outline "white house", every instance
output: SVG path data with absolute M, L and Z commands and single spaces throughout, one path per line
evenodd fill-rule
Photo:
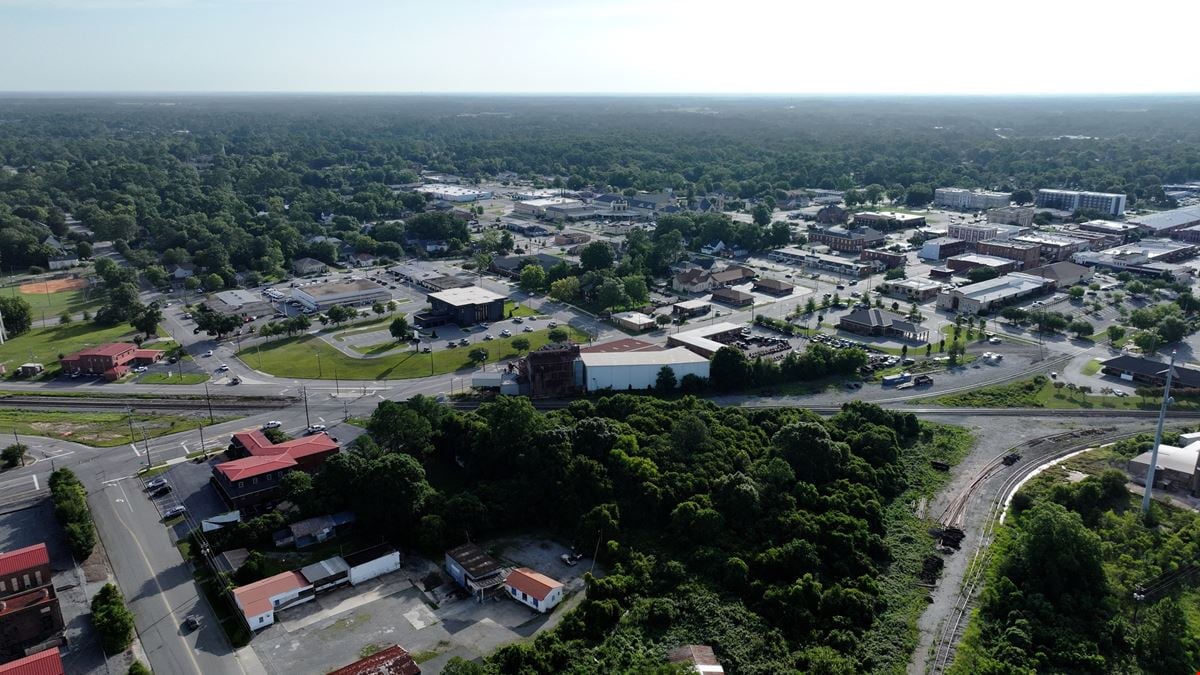
M 311 601 L 314 597 L 313 585 L 299 572 L 289 571 L 237 588 L 233 591 L 236 602 L 251 630 L 258 630 L 274 623 L 274 615 L 276 611 Z
M 547 576 L 527 568 L 517 568 L 510 573 L 505 581 L 505 590 L 513 599 L 541 612 L 547 612 L 563 600 L 563 584 Z

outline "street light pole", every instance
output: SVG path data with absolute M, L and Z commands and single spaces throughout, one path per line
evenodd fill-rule
M 1165 372 L 1166 376 L 1163 396 L 1161 404 L 1151 456 L 1146 475 L 1144 492 L 1141 510 L 1144 516 L 1149 511 L 1156 467 L 1167 409 L 1170 402 L 1170 388 L 1175 370 L 1174 366 L 1176 354 L 1173 350 L 1168 367 Z

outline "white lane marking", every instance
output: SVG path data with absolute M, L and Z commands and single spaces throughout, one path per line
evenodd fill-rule
M 32 476 L 35 491 L 40 489 L 39 483 L 36 474 Z
M 138 451 L 137 447 L 132 443 L 130 443 L 130 445 L 131 449 L 135 452 L 135 456 L 136 456 L 140 457 L 142 453 Z
M 120 490 L 124 498 L 125 503 L 129 509 L 130 513 L 133 513 L 133 508 L 123 487 L 124 486 L 118 483 L 117 482 L 117 486 Z

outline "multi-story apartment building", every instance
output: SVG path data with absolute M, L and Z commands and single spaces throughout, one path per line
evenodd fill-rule
M 1031 227 L 1035 213 L 1035 207 L 1009 206 L 1007 207 L 992 209 L 987 212 L 987 219 L 989 224 L 1000 224 L 1015 225 L 1023 227 Z
M 1035 203 L 1038 207 L 1073 212 L 1083 209 L 1093 210 L 1114 216 L 1120 216 L 1124 214 L 1127 197 L 1122 194 L 1046 189 L 1039 189 L 1036 196 Z

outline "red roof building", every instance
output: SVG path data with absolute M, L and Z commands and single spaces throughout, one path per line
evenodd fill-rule
M 64 669 L 58 649 L 55 647 L 11 662 L 0 665 L 0 675 L 65 675 Z
M 132 343 L 109 343 L 88 348 L 67 356 L 60 360 L 60 366 L 63 371 L 95 375 L 103 375 L 110 380 L 117 379 L 127 373 L 132 366 L 159 362 L 165 353 L 161 350 L 143 349 Z
M 314 599 L 313 586 L 300 572 L 288 571 L 234 589 L 233 592 L 236 603 L 243 614 L 248 626 L 253 630 L 265 627 L 273 623 L 275 611 L 306 602 Z
M 402 647 L 395 645 L 341 668 L 330 672 L 329 675 L 420 675 L 421 671 L 418 665 L 408 651 Z
M 339 444 L 325 433 L 311 435 L 277 444 L 273 443 L 259 430 L 233 434 L 232 448 L 236 452 L 246 453 L 244 457 L 216 465 L 213 469 L 213 480 L 227 500 L 237 509 L 268 502 L 278 495 L 283 476 L 293 470 L 315 471 L 328 458 L 339 451 Z
M 51 583 L 51 574 L 49 554 L 45 544 L 40 543 L 35 545 L 0 554 L 0 598 Z
M 505 586 L 508 593 L 512 598 L 542 612 L 550 610 L 562 600 L 563 594 L 563 584 L 545 575 L 528 568 L 517 568 L 510 573 L 505 580 Z

